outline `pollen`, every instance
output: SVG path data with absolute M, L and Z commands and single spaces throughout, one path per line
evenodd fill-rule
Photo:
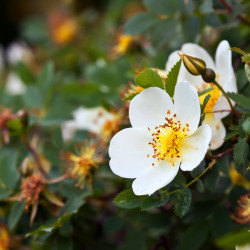
M 153 140 L 149 144 L 153 149 L 154 153 L 151 157 L 156 161 L 152 164 L 153 166 L 157 163 L 163 160 L 166 160 L 172 164 L 173 167 L 175 164 L 181 157 L 180 147 L 181 147 L 183 140 L 186 137 L 189 130 L 189 124 L 182 125 L 180 121 L 175 121 L 176 115 L 170 116 L 170 112 L 168 109 L 167 114 L 169 115 L 165 119 L 165 123 L 156 127 L 154 131 L 151 135 Z

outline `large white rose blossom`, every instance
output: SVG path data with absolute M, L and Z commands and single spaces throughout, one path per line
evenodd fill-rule
M 190 171 L 197 167 L 204 157 L 207 151 L 211 137 L 211 130 L 209 126 L 205 124 L 199 127 L 198 126 L 200 118 L 200 106 L 197 91 L 191 85 L 186 82 L 179 82 L 176 86 L 174 96 L 174 104 L 168 94 L 160 88 L 154 87 L 146 89 L 139 94 L 131 101 L 129 109 L 129 117 L 132 127 L 124 129 L 117 133 L 111 140 L 109 150 L 111 170 L 117 175 L 126 178 L 136 178 L 132 185 L 133 190 L 136 195 L 150 195 L 170 183 L 178 173 L 179 167 L 184 171 Z
M 201 76 L 193 76 L 187 71 L 182 63 L 178 77 L 178 81 L 187 81 L 195 87 L 198 91 L 202 91 L 206 89 L 212 88 L 213 89 L 200 97 L 200 102 L 202 103 L 206 95 L 210 93 L 211 97 L 206 107 L 205 111 L 206 115 L 204 123 L 209 124 L 212 130 L 212 139 L 210 145 L 210 149 L 214 150 L 218 148 L 223 144 L 226 133 L 226 131 L 221 119 L 225 117 L 229 114 L 230 107 L 226 99 L 218 88 L 214 84 L 205 83 Z M 229 43 L 224 40 L 218 45 L 215 56 L 215 63 L 206 50 L 196 44 L 191 43 L 187 43 L 182 46 L 181 51 L 188 55 L 192 56 L 197 57 L 205 61 L 207 68 L 210 68 L 214 70 L 216 74 L 216 80 L 226 92 L 237 92 L 237 89 L 235 77 L 232 65 L 232 57 Z M 180 58 L 178 54 L 179 51 L 173 51 L 170 55 L 166 64 L 167 73 Z

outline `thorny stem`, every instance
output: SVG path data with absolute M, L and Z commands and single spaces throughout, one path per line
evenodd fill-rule
M 233 6 L 225 0 L 219 0 L 220 4 L 227 9 L 229 13 L 233 12 L 234 10 Z M 243 22 L 248 25 L 250 25 L 250 21 L 243 15 L 241 14 L 237 14 L 237 16 L 236 17 Z
M 213 161 L 209 163 L 208 167 L 199 175 L 196 177 L 191 181 L 185 185 L 185 188 L 189 187 L 191 185 L 203 176 L 207 171 L 213 167 L 216 162 L 216 159 L 213 160 Z M 179 192 L 183 190 L 183 188 L 181 189 L 177 189 L 173 191 L 164 193 L 165 195 L 169 195 Z

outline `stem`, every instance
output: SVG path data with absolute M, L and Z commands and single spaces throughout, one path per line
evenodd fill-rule
M 60 176 L 51 180 L 46 180 L 46 183 L 49 184 L 55 184 L 63 180 L 67 177 L 66 174 L 61 176 Z
M 232 152 L 234 148 L 235 147 L 232 147 L 228 149 L 223 152 L 216 155 L 212 155 L 211 153 L 208 153 L 208 156 L 213 159 L 216 159 L 220 158 L 225 155 Z
M 230 106 L 232 112 L 234 112 L 235 111 L 231 101 L 227 96 L 226 92 L 224 90 L 219 84 L 216 80 L 213 82 L 217 87 L 223 94 L 227 100 Z
M 213 161 L 209 163 L 208 167 L 199 175 L 196 177 L 191 181 L 189 183 L 185 185 L 185 188 L 189 187 L 191 185 L 203 176 L 207 171 L 213 167 L 216 162 L 216 159 L 213 160 Z M 167 195 L 170 195 L 178 192 L 184 190 L 182 189 L 176 189 L 176 190 L 169 192 L 164 193 Z
M 225 0 L 219 0 L 220 4 L 227 9 L 229 13 L 232 13 L 234 10 L 233 6 Z M 241 14 L 237 14 L 237 16 L 236 17 L 243 22 L 248 25 L 250 25 L 250 21 L 243 15 Z
M 38 169 L 44 177 L 47 177 L 47 174 L 43 168 L 39 158 L 36 152 L 32 146 L 31 146 L 29 142 L 27 142 L 26 145 L 34 160 L 38 168 Z

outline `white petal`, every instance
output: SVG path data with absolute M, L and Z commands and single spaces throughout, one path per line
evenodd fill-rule
M 115 135 L 112 139 L 109 146 L 110 166 L 111 170 L 117 175 L 126 178 L 135 178 L 145 171 L 147 168 L 151 167 L 153 162 L 152 157 L 147 157 L 148 154 L 152 155 L 153 151 L 151 146 L 147 144 L 151 140 L 151 136 L 149 132 L 145 129 L 132 128 L 128 128 L 123 130 L 122 130 Z
M 198 94 L 195 88 L 188 83 L 186 82 L 178 82 L 176 86 L 174 96 L 174 113 L 175 113 L 177 117 L 176 116 L 177 121 L 180 121 L 184 126 L 187 122 L 189 125 L 189 130 L 190 128 L 189 135 L 190 135 L 194 133 L 198 126 L 200 118 L 200 105 L 199 101 Z
M 69 141 L 73 138 L 74 134 L 78 128 L 77 125 L 74 120 L 70 120 L 70 121 L 63 122 L 61 125 L 62 135 L 62 137 L 65 142 Z
M 212 130 L 212 138 L 210 144 L 210 148 L 211 150 L 215 150 L 219 148 L 224 143 L 224 139 L 226 135 L 226 130 L 221 120 L 217 120 L 219 121 L 215 121 L 209 124 Z
M 161 89 L 156 87 L 152 87 L 147 89 L 146 89 L 136 96 L 133 99 L 130 104 L 129 113 L 130 121 L 133 127 L 141 128 L 154 127 L 159 125 L 164 124 L 164 119 L 166 116 L 168 110 L 173 111 L 173 104 L 171 99 L 167 93 Z
M 174 167 L 171 163 L 165 160 L 154 166 L 152 166 L 145 171 L 140 176 L 136 178 L 132 185 L 133 190 L 136 195 L 150 195 L 170 183 L 178 173 L 179 167 L 180 162 L 176 163 Z
M 224 40 L 218 46 L 216 52 L 216 57 L 215 55 L 216 61 L 216 66 L 217 70 L 216 74 L 219 74 L 219 78 L 218 80 L 220 84 L 223 88 L 228 81 L 230 77 L 231 78 L 234 74 L 234 71 L 232 65 L 232 53 L 230 49 L 230 46 L 228 42 Z
M 225 117 L 230 113 L 231 109 L 229 104 L 227 100 L 224 96 L 221 96 L 218 100 L 214 107 L 213 112 L 214 112 L 213 115 L 215 120 L 220 120 Z
M 14 95 L 21 95 L 25 93 L 26 91 L 26 87 L 24 83 L 22 81 L 17 75 L 12 72 L 11 71 L 8 75 L 6 82 L 6 91 L 11 94 Z
M 187 81 L 192 85 L 198 88 L 201 87 L 202 83 L 204 82 L 200 76 L 194 76 L 192 75 L 188 72 L 182 62 L 180 69 L 178 77 L 178 82 L 183 81 Z M 177 62 L 180 58 L 178 54 L 179 51 L 174 51 L 169 55 L 168 60 L 166 63 L 166 70 L 168 73 L 171 69 Z
M 212 134 L 211 132 L 211 128 L 206 124 L 201 125 L 192 136 L 188 137 L 184 140 L 180 152 L 181 150 L 181 166 L 180 166 L 183 171 L 191 171 L 200 164 L 200 163 L 204 157 L 208 149 L 209 143 L 211 139 Z
M 92 132 L 96 133 L 100 132 L 104 124 L 108 119 L 112 119 L 113 115 L 105 110 L 105 109 L 101 107 L 88 108 L 82 107 L 80 107 L 73 112 L 73 116 L 79 129 L 83 129 Z
M 200 58 L 201 59 L 205 61 L 207 69 L 208 68 L 210 68 L 216 71 L 215 65 L 213 60 L 206 50 L 198 45 L 193 43 L 187 43 L 182 46 L 182 50 L 185 54 Z
M 167 72 L 169 72 L 174 65 L 180 60 L 180 55 L 179 57 L 178 52 L 181 52 L 177 50 L 175 51 L 170 54 L 166 63 L 166 66 L 165 67 Z

